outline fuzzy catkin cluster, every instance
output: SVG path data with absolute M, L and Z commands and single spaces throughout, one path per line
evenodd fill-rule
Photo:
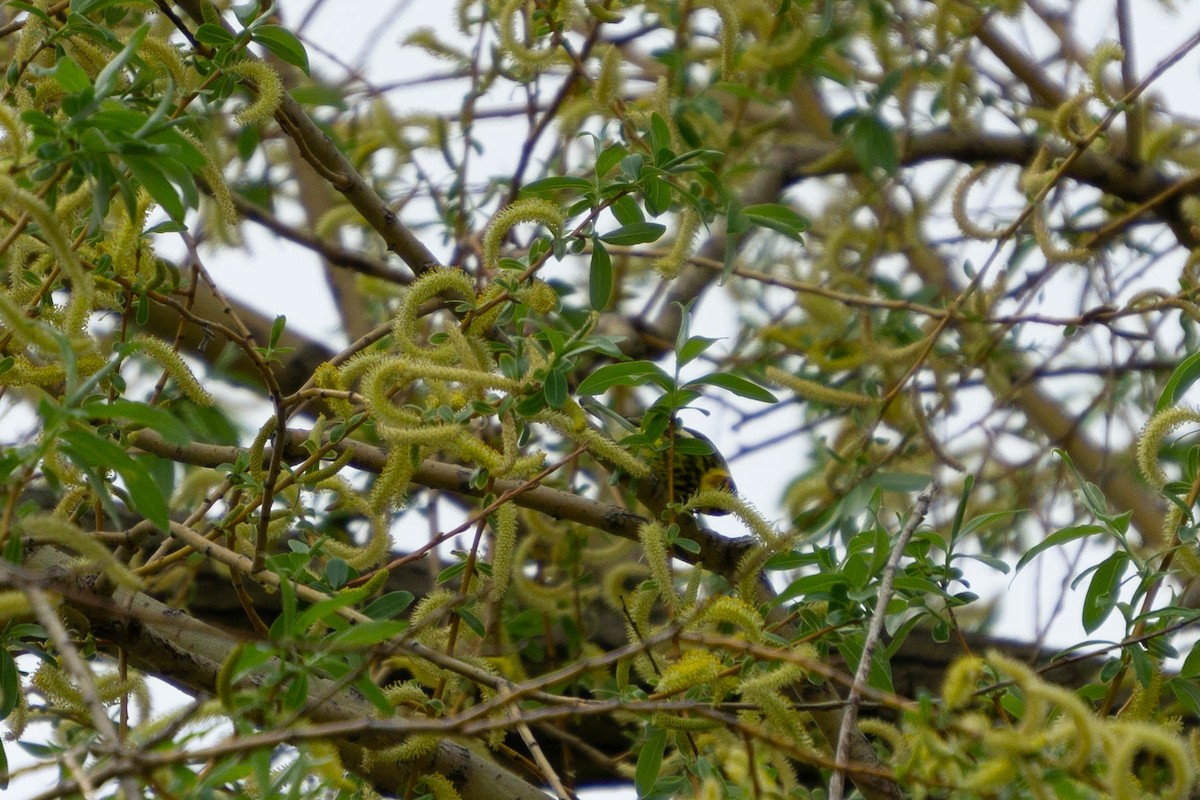
M 957 787 L 961 791 L 985 794 L 998 792 L 1017 782 L 1041 783 L 1051 774 L 1087 793 L 1091 787 L 1103 786 L 1104 796 L 1131 800 L 1138 797 L 1185 798 L 1196 784 L 1196 767 L 1186 741 L 1166 727 L 1138 720 L 1098 718 L 1073 691 L 1047 682 L 1026 665 L 994 651 L 983 658 L 972 656 L 958 660 L 947 673 L 942 694 L 952 721 L 926 727 L 913 716 L 900 729 L 888 728 L 885 738 L 893 749 L 893 761 L 898 772 L 920 782 Z M 997 715 L 998 704 L 980 690 L 1011 682 L 1023 702 L 1003 715 Z M 1151 772 L 1140 767 L 1149 755 L 1158 766 Z M 1153 786 L 1142 785 L 1144 780 L 1153 780 Z

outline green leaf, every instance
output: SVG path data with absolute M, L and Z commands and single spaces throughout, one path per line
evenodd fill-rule
M 873 479 L 868 479 L 870 483 L 886 491 L 908 493 L 919 492 L 931 483 L 931 476 L 927 474 L 892 471 L 885 471 L 877 474 Z
M 560 363 L 545 376 L 544 392 L 547 404 L 553 409 L 561 409 L 567 400 L 569 391 L 563 363 Z
M 1186 707 L 1194 717 L 1200 717 L 1200 690 L 1195 681 L 1180 676 L 1169 680 L 1168 684 L 1180 703 Z M 1200 648 L 1192 648 L 1194 652 Z
M 722 151 L 711 149 L 693 149 L 680 154 L 658 166 L 662 171 L 674 174 L 705 168 L 712 164 L 718 163 L 726 156 Z
M 17 705 L 22 693 L 19 672 L 14 658 L 7 649 L 0 648 L 0 720 L 6 719 L 10 715 Z
M 285 328 L 287 319 L 285 315 L 279 315 L 274 320 L 269 335 L 268 348 L 275 349 L 282 334 Z
M 1193 646 L 1180 667 L 1178 673 L 1181 678 L 1191 678 L 1200 675 L 1200 647 Z
M 459 607 L 454 610 L 459 617 L 480 639 L 486 639 L 486 630 L 482 622 L 479 617 L 465 607 Z
M 577 190 L 583 192 L 591 191 L 594 187 L 592 183 L 586 179 L 569 176 L 555 176 L 541 179 L 524 184 L 520 192 L 522 196 L 531 195 L 550 195 L 563 190 Z
M 645 222 L 645 216 L 638 202 L 632 196 L 622 195 L 612 202 L 609 209 L 620 224 L 626 226 Z
M 150 31 L 150 23 L 145 23 L 136 30 L 125 45 L 112 61 L 108 62 L 96 77 L 95 87 L 97 102 L 113 94 L 116 85 L 116 78 L 142 46 L 146 36 Z
M 1154 677 L 1154 663 L 1144 648 L 1139 643 L 1133 643 L 1127 648 L 1137 681 L 1143 687 L 1149 686 Z
M 282 688 L 278 698 L 282 708 L 289 711 L 296 712 L 303 708 L 308 699 L 309 673 L 294 670 L 287 680 L 282 681 Z
M 148 157 L 125 154 L 122 159 L 133 175 L 135 181 L 143 186 L 157 203 L 176 221 L 182 221 L 185 213 L 185 208 L 179 194 L 164 173 L 162 159 L 155 157 Z
M 649 795 L 657 781 L 661 767 L 667 739 L 666 730 L 652 727 L 648 731 L 647 740 L 639 752 L 635 772 L 635 788 L 640 799 Z
M 1010 570 L 1009 564 L 1003 559 L 999 557 L 982 553 L 975 554 L 969 553 L 956 553 L 952 559 L 967 559 L 977 561 L 993 568 L 1003 574 L 1008 574 Z
M 878 168 L 889 175 L 894 174 L 899 167 L 899 156 L 898 147 L 894 133 L 884 121 L 875 115 L 862 115 L 855 120 L 849 131 L 849 146 L 856 159 L 863 168 L 871 174 Z
M 735 200 L 730 200 L 726 208 L 725 218 L 726 226 L 726 232 L 722 274 L 719 280 L 719 285 L 724 285 L 732 275 L 736 265 L 736 258 L 738 251 L 738 244 L 740 237 L 750 229 L 749 220 L 741 213 L 741 205 Z
M 683 350 L 690 336 L 690 331 L 692 320 L 692 308 L 696 299 L 694 298 L 684 303 L 675 300 L 674 305 L 679 308 L 679 321 L 674 350 L 678 353 Z M 678 363 L 676 369 L 676 374 L 678 374 Z
M 464 571 L 466 567 L 466 561 L 457 561 L 438 573 L 436 581 L 439 585 L 444 584 L 454 579 Z
M 1011 510 L 992 512 L 986 513 L 971 519 L 961 531 L 961 535 L 965 536 L 973 533 L 997 521 L 1011 517 L 1019 514 L 1024 513 L 1025 509 L 1013 509 Z
M 700 543 L 684 536 L 679 536 L 671 539 L 670 544 L 684 551 L 695 555 L 701 553 L 702 547 Z
M 369 622 L 359 622 L 327 636 L 322 643 L 331 650 L 355 650 L 376 645 L 389 640 L 403 633 L 409 627 L 405 621 L 387 620 L 373 620 Z
M 591 308 L 596 311 L 604 311 L 611 302 L 614 282 L 611 258 L 607 250 L 600 241 L 594 239 L 589 275 L 589 300 Z
M 671 149 L 672 140 L 668 125 L 659 113 L 653 112 L 651 117 L 650 138 L 651 155 L 654 163 L 658 164 L 674 155 Z M 665 151 L 666 155 L 660 158 Z
M 878 648 L 872 658 L 868 675 L 868 684 L 873 688 L 888 692 L 892 692 L 892 685 L 890 667 L 886 657 L 886 648 Z M 863 641 L 864 637 L 860 634 L 852 634 L 847 636 L 837 645 L 838 649 L 851 671 L 856 671 L 863 652 Z
M 252 38 L 255 42 L 260 43 L 282 60 L 299 68 L 307 75 L 309 71 L 309 62 L 307 54 L 303 45 L 297 37 L 288 29 L 280 26 L 267 24 L 253 29 Z
M 381 717 L 395 716 L 396 708 L 394 704 L 372 680 L 371 674 L 363 674 L 351 685 L 373 705 Z M 278 793 L 282 796 L 285 792 L 281 791 Z
M 330 617 L 340 609 L 354 605 L 364 599 L 365 595 L 361 588 L 342 592 L 314 603 L 296 617 L 294 623 L 289 626 L 289 632 L 297 635 L 301 635 L 317 622 Z
M 404 611 L 415 600 L 412 592 L 401 590 L 386 594 L 370 603 L 362 612 L 373 619 L 392 619 Z
M 769 558 L 764 564 L 763 569 L 768 571 L 791 570 L 818 563 L 816 554 L 791 551 L 777 553 Z
M 116 87 L 119 73 L 134 56 L 140 48 L 150 28 L 149 23 L 145 23 L 138 28 L 129 39 L 122 51 L 100 71 L 94 82 L 95 99 L 98 101 L 108 97 Z
M 809 220 L 785 205 L 773 203 L 766 203 L 747 206 L 741 209 L 741 215 L 754 225 L 771 229 L 797 241 L 802 241 L 801 234 L 809 228 L 811 224 Z
M 1103 533 L 1107 530 L 1102 526 L 1094 523 L 1063 528 L 1048 536 L 1044 540 L 1028 550 L 1019 560 L 1014 568 L 1017 573 L 1037 556 L 1049 549 L 1058 547 L 1076 539 Z
M 1078 470 L 1070 456 L 1065 450 L 1055 448 L 1054 453 L 1067 464 L 1080 488 L 1083 502 L 1091 512 L 1101 519 L 1107 519 L 1111 518 L 1107 508 L 1107 501 L 1102 491 L 1093 483 L 1086 480 Z
M 814 597 L 820 599 L 836 587 L 847 586 L 849 582 L 845 575 L 838 573 L 817 573 L 799 578 L 789 584 L 787 588 L 775 598 L 774 603 L 780 604 L 798 597 Z
M 651 382 L 665 389 L 670 388 L 673 383 L 672 379 L 660 366 L 648 361 L 632 361 L 615 364 L 604 365 L 593 372 L 578 385 L 577 392 L 582 395 L 595 395 L 600 394 L 615 386 L 638 386 Z
M 643 183 L 642 187 L 646 208 L 652 217 L 657 217 L 669 210 L 671 201 L 671 186 L 657 175 L 648 177 Z
M 70 9 L 72 13 L 82 15 L 87 15 L 99 10 L 124 2 L 126 0 L 71 0 Z
M 697 336 L 694 336 L 687 339 L 683 346 L 677 351 L 676 360 L 678 365 L 682 367 L 706 351 L 720 339 Z
M 1093 575 L 1086 593 L 1081 618 L 1085 632 L 1090 634 L 1100 627 L 1116 607 L 1119 597 L 1119 589 L 1123 575 L 1129 563 L 1129 557 L 1123 552 L 1116 552 L 1100 564 Z
M 623 226 L 599 237 L 605 243 L 621 246 L 627 246 L 655 242 L 666 232 L 666 226 L 658 223 L 642 222 Z
M 344 111 L 349 107 L 344 96 L 336 86 L 312 85 L 298 86 L 290 90 L 291 97 L 298 103 L 309 108 L 322 107 L 329 107 Z M 244 130 L 252 132 L 256 129 L 248 128 Z
M 260 0 L 247 0 L 247 2 L 233 4 L 232 9 L 239 23 L 244 26 L 249 26 L 260 14 L 262 10 Z
M 178 418 L 165 409 L 121 398 L 105 402 L 98 399 L 86 402 L 81 407 L 81 411 L 89 417 L 113 420 L 117 419 L 124 420 L 152 429 L 162 435 L 164 439 L 174 444 L 182 445 L 191 443 L 193 439 L 190 431 Z
M 77 62 L 66 55 L 58 59 L 53 70 L 48 74 L 70 93 L 75 94 L 81 93 L 92 85 L 90 78 Z
M 620 163 L 629 153 L 623 144 L 616 143 L 609 146 L 602 151 L 597 158 L 595 166 L 595 172 L 598 179 L 603 179 L 605 175 Z
M 1157 413 L 1171 406 L 1175 405 L 1184 394 L 1200 377 L 1200 353 L 1195 353 L 1182 361 L 1174 370 L 1165 385 L 1155 405 L 1154 412 Z
M 211 47 L 217 48 L 228 45 L 234 42 L 235 38 L 231 33 L 221 26 L 211 23 L 203 23 L 197 29 L 195 34 L 196 40 Z
M 332 588 L 339 589 L 345 585 L 350 575 L 350 569 L 348 564 L 344 559 L 335 557 L 330 559 L 326 565 L 325 574 L 326 580 Z
M 162 531 L 166 532 L 169 527 L 169 511 L 166 498 L 146 466 L 135 461 L 121 447 L 89 431 L 77 430 L 68 430 L 58 434 L 66 454 L 79 466 L 87 471 L 99 473 L 111 468 L 117 471 L 123 480 L 135 510 Z
M 725 372 L 714 372 L 688 382 L 684 388 L 688 388 L 700 385 L 709 385 L 725 389 L 739 396 L 765 403 L 777 403 L 778 399 L 771 392 L 747 379 Z

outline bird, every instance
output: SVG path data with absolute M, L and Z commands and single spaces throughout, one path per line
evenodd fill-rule
M 654 493 L 664 501 L 685 502 L 702 490 L 721 490 L 736 494 L 736 486 L 731 475 L 729 465 L 711 440 L 696 430 L 676 425 L 674 429 L 674 443 L 668 444 L 668 430 L 655 441 L 655 450 L 650 460 Z M 729 511 L 711 507 L 695 508 L 698 513 L 714 516 L 725 516 Z M 670 483 L 668 489 L 667 474 L 667 461 L 670 460 Z
M 600 418 L 605 419 L 632 433 L 620 440 L 624 446 L 651 453 L 646 461 L 651 473 L 648 479 L 643 480 L 638 492 L 642 502 L 655 506 L 669 503 L 684 503 L 697 493 L 706 490 L 721 490 L 733 493 L 737 491 L 727 462 L 710 439 L 698 431 L 681 425 L 661 409 L 652 408 L 646 416 L 636 415 L 626 418 L 600 403 L 584 401 L 584 407 Z M 706 515 L 723 516 L 730 512 L 720 508 L 702 507 L 693 510 Z M 671 466 L 669 482 L 667 470 L 668 458 Z

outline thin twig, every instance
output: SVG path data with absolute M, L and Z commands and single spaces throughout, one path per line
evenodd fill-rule
M 508 708 L 509 717 L 516 723 L 517 730 L 529 752 L 538 766 L 542 776 L 550 786 L 559 800 L 571 800 L 573 796 L 566 788 L 547 758 L 539 742 L 537 741 L 527 723 L 522 720 L 521 710 L 515 705 Z M 500 688 L 500 695 L 508 693 L 508 686 Z
M 912 514 L 895 541 L 880 579 L 879 591 L 862 652 L 847 699 L 835 752 L 835 766 L 830 784 L 829 795 L 830 800 L 842 800 L 852 734 L 856 728 L 857 715 L 861 701 L 863 689 L 868 682 L 874 649 L 881 637 L 889 603 L 894 589 L 894 582 L 899 563 L 911 537 L 926 515 L 936 487 L 931 486 L 919 495 Z
M 63 623 L 54 609 L 47 592 L 31 581 L 21 580 L 22 588 L 36 617 L 55 645 L 59 659 L 66 671 L 73 679 L 99 736 L 107 743 L 119 763 L 125 761 L 122 742 L 118 730 L 111 719 L 101 698 L 92 673 L 80 655 Z M 131 776 L 126 774 L 121 781 L 126 796 L 132 798 L 141 794 Z M 86 777 L 80 770 L 81 788 Z

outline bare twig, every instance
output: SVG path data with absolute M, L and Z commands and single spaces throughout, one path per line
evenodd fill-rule
M 862 699 L 863 687 L 867 685 L 874 650 L 882 634 L 888 604 L 893 593 L 895 576 L 905 549 L 914 532 L 926 516 L 935 489 L 932 485 L 919 495 L 913 512 L 894 542 L 886 565 L 880 579 L 879 592 L 852 685 L 849 692 L 835 751 L 835 766 L 830 784 L 829 794 L 830 800 L 842 800 L 852 732 L 855 730 L 858 710 Z

